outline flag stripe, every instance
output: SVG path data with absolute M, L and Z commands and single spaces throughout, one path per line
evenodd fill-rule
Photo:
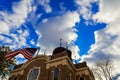
M 21 53 L 25 58 L 29 60 L 30 59 L 31 59 L 33 55 L 29 53 L 28 53 L 25 49 L 21 51 Z M 27 53 L 27 54 L 26 55 L 26 53 Z
M 14 52 L 16 51 L 12 52 L 14 53 L 11 52 L 7 54 L 10 54 L 5 56 L 6 60 L 9 60 L 13 57 L 19 54 L 19 51 Z
M 10 54 L 5 56 L 6 58 L 18 53 L 20 51 L 15 51 L 7 53 Z
M 12 51 L 8 53 L 7 54 L 5 57 L 7 61 L 14 57 L 15 56 L 19 54 L 22 54 L 26 59 L 30 60 L 36 51 L 38 49 L 32 48 L 26 48 L 24 49 Z

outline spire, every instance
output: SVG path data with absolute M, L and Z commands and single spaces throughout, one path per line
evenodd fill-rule
M 66 42 L 66 49 L 68 49 L 68 42 Z
M 60 38 L 60 47 L 62 47 L 62 38 Z
M 44 56 L 46 53 L 46 48 L 44 51 Z

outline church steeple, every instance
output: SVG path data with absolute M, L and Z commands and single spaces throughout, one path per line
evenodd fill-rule
M 68 49 L 68 42 L 66 42 L 66 49 Z

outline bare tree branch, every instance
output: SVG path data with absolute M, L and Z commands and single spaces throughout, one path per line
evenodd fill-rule
M 94 75 L 97 76 L 98 79 L 101 80 L 112 80 L 112 75 L 113 67 L 112 60 L 110 59 L 104 59 L 106 60 L 102 60 L 100 61 L 95 63 L 96 66 L 95 67 L 93 70 Z

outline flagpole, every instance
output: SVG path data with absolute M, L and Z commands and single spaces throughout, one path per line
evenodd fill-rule
M 39 51 L 40 51 L 40 47 L 36 48 L 38 49 L 36 57 L 38 57 Z
M 35 67 L 35 62 L 37 59 L 40 49 L 40 47 L 37 48 L 38 50 L 33 62 L 33 67 Z

